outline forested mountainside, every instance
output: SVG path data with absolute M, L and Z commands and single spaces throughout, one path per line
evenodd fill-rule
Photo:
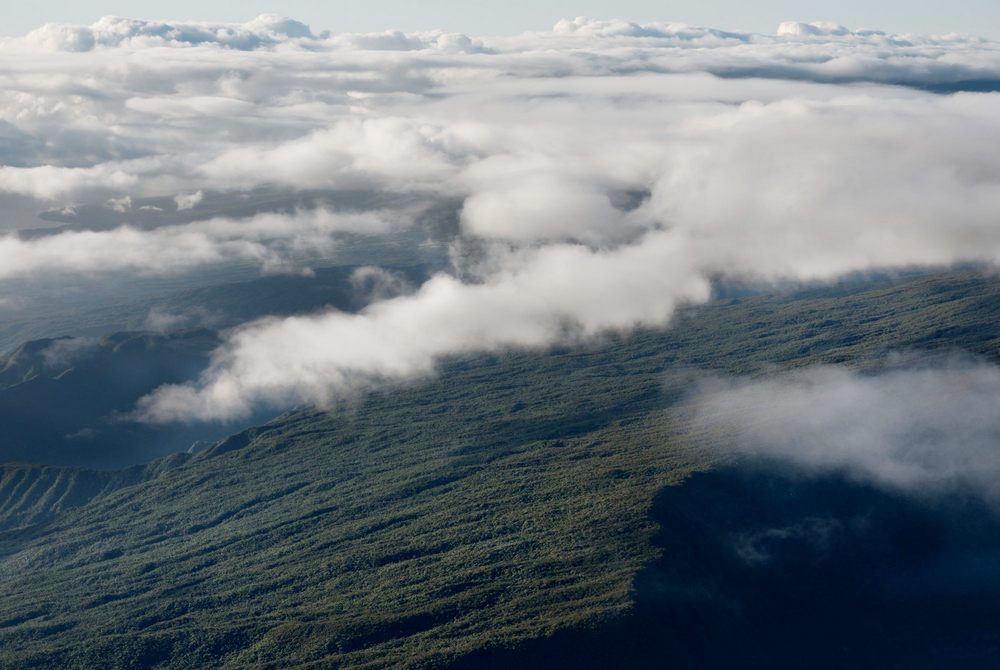
M 801 483 L 729 477 L 709 444 L 722 436 L 691 427 L 691 382 L 714 372 L 746 375 L 822 362 L 874 368 L 891 352 L 963 350 L 996 362 L 1000 356 L 1000 279 L 968 271 L 787 294 L 724 298 L 679 317 L 673 327 L 540 352 L 518 352 L 446 361 L 438 376 L 372 394 L 329 413 L 297 410 L 196 453 L 123 473 L 93 475 L 47 468 L 5 469 L 0 480 L 11 493 L 0 542 L 0 666 L 14 668 L 193 668 L 545 667 L 550 658 L 576 658 L 581 667 L 732 667 L 754 639 L 792 644 L 803 628 L 789 618 L 828 613 L 829 636 L 812 630 L 811 667 L 878 667 L 880 649 L 842 643 L 874 634 L 909 645 L 910 667 L 988 667 L 998 661 L 998 646 L 990 630 L 966 637 L 933 636 L 934 611 L 948 612 L 956 592 L 941 572 L 911 617 L 881 618 L 878 630 L 847 630 L 863 589 L 823 561 L 804 562 L 794 574 L 758 573 L 738 593 L 725 590 L 726 571 L 699 572 L 699 556 L 726 567 L 719 533 L 816 516 L 874 514 L 875 531 L 854 534 L 852 566 L 893 560 L 892 542 L 934 536 L 935 513 L 847 482 L 826 485 L 849 502 L 832 509 Z M 812 591 L 829 600 L 829 608 L 806 610 L 762 600 L 761 584 L 809 584 L 833 575 L 836 587 Z M 936 542 L 905 569 L 962 569 L 961 557 L 991 555 L 992 545 L 958 540 Z M 982 569 L 960 593 L 992 594 L 998 583 L 996 570 Z M 771 494 L 800 491 L 801 508 L 783 509 Z M 765 510 L 757 518 L 734 519 L 724 512 L 727 505 Z M 994 528 L 990 510 L 977 509 L 967 522 Z M 674 588 L 680 579 L 707 596 L 701 603 Z M 702 617 L 701 637 L 690 635 L 683 613 Z M 777 655 L 767 667 L 801 667 L 801 659 Z M 767 623 L 750 623 L 739 611 L 771 616 Z M 793 543 L 779 567 L 806 551 Z M 729 608 L 711 597 L 722 591 L 736 599 Z M 719 503 L 701 514 L 705 494 Z M 885 528 L 889 547 L 873 542 Z M 898 518 L 916 520 L 899 531 Z M 726 642 L 734 656 L 718 657 Z

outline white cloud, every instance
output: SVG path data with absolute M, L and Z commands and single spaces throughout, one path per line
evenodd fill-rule
M 403 51 L 436 50 L 448 53 L 490 53 L 480 40 L 476 40 L 462 34 L 442 31 L 432 31 L 408 34 L 397 30 L 391 30 L 379 33 L 334 35 L 329 41 L 341 48 L 364 50 L 382 50 Z
M 434 167 L 439 182 L 450 178 L 453 168 L 480 156 L 472 138 L 496 145 L 506 128 L 495 124 L 474 130 L 483 115 L 524 115 L 537 107 L 550 111 L 588 99 L 587 84 L 598 94 L 639 74 L 655 75 L 646 104 L 686 101 L 686 82 L 661 75 L 688 73 L 838 82 L 855 80 L 945 87 L 1000 80 L 1000 46 L 973 38 L 882 35 L 871 31 L 853 32 L 811 24 L 784 26 L 780 32 L 808 33 L 807 38 L 742 34 L 667 23 L 641 24 L 583 19 L 559 22 L 552 32 L 481 41 L 442 32 L 315 36 L 297 21 L 267 16 L 245 24 L 164 23 L 109 17 L 89 26 L 50 25 L 26 38 L 0 43 L 0 119 L 11 144 L 0 177 L 0 190 L 47 199 L 152 195 L 209 188 L 241 188 L 263 183 L 313 184 L 375 176 L 393 180 Z M 447 107 L 453 111 L 500 84 L 511 90 L 498 109 L 464 107 L 461 116 L 428 126 L 425 116 Z M 720 99 L 760 100 L 767 85 L 724 82 L 714 87 Z M 544 99 L 544 84 L 558 88 L 571 75 L 580 86 L 574 97 Z M 567 130 L 583 131 L 580 110 L 566 118 Z M 667 119 L 682 112 L 694 116 L 701 110 L 664 109 Z M 638 137 L 652 129 L 652 117 L 632 133 Z M 632 101 L 605 96 L 604 103 L 620 107 Z M 796 96 L 803 92 L 788 84 L 785 95 Z M 304 166 L 288 162 L 302 154 Z M 875 98 L 886 91 L 866 91 Z
M 559 244 L 515 252 L 503 258 L 502 267 L 483 283 L 468 284 L 444 274 L 433 277 L 414 294 L 377 302 L 358 314 L 336 313 L 262 321 L 245 326 L 231 335 L 198 386 L 166 386 L 140 402 L 140 416 L 147 421 L 208 420 L 245 416 L 260 402 L 282 407 L 292 401 L 328 405 L 343 393 L 364 389 L 381 381 L 427 375 L 443 356 L 513 347 L 537 347 L 568 339 L 593 336 L 601 332 L 665 323 L 679 304 L 708 299 L 709 283 L 690 271 L 687 249 L 672 236 L 653 232 L 640 243 L 600 253 L 578 245 Z
M 833 36 L 848 36 L 855 35 L 849 29 L 838 23 L 825 21 L 806 23 L 791 21 L 780 23 L 776 33 L 780 37 L 822 37 L 827 38 Z
M 913 265 L 945 265 L 960 259 L 994 262 L 1000 259 L 1000 232 L 994 215 L 1000 205 L 1000 164 L 984 152 L 985 138 L 1000 138 L 995 116 L 1000 110 L 1000 96 L 877 100 L 864 96 L 849 96 L 824 102 L 784 101 L 764 105 L 749 103 L 729 112 L 689 122 L 653 189 L 649 215 L 699 237 L 698 252 L 712 269 L 734 275 L 763 277 L 828 278 L 856 270 Z
M 170 46 L 212 45 L 243 50 L 273 46 L 289 40 L 314 40 L 314 36 L 306 24 L 287 18 L 264 14 L 245 24 L 215 24 L 203 22 L 175 22 L 149 21 L 109 16 L 102 18 L 90 26 L 52 23 L 40 27 L 23 38 L 25 44 L 52 50 L 76 52 L 88 51 L 96 48 Z
M 171 311 L 158 307 L 154 307 L 148 313 L 142 325 L 143 330 L 165 333 L 187 328 L 210 327 L 217 324 L 218 319 L 206 310 L 202 308 L 195 308 L 189 311 L 182 313 Z
M 117 191 L 128 189 L 139 183 L 139 177 L 111 164 L 104 164 L 87 168 L 77 168 L 46 165 L 34 167 L 22 167 L 0 166 L 0 190 L 13 194 L 30 196 L 45 200 L 60 198 L 88 192 L 111 190 Z
M 303 188 L 326 188 L 387 187 L 405 190 L 424 187 L 441 191 L 446 189 L 447 180 L 458 172 L 456 162 L 463 160 L 451 151 L 462 151 L 460 135 L 442 127 L 392 117 L 372 119 L 350 119 L 338 122 L 333 126 L 275 146 L 257 147 L 239 147 L 223 152 L 199 169 L 209 183 L 230 188 L 247 188 L 266 183 Z
M 107 208 L 120 213 L 124 213 L 130 211 L 132 208 L 133 203 L 131 197 L 127 196 L 119 198 L 112 198 L 107 201 L 104 206 Z
M 842 367 L 822 366 L 760 379 L 718 380 L 705 385 L 698 400 L 700 426 L 721 432 L 720 449 L 737 454 L 775 459 L 810 472 L 837 471 L 871 482 L 919 494 L 939 494 L 968 489 L 995 502 L 1000 502 L 1000 367 L 962 359 L 917 366 L 905 366 L 875 374 L 864 374 Z
M 593 38 L 647 38 L 672 41 L 696 43 L 700 46 L 717 46 L 728 41 L 747 42 L 754 38 L 754 35 L 691 26 L 683 23 L 669 23 L 657 22 L 642 24 L 620 20 L 597 20 L 581 16 L 574 19 L 563 19 L 557 22 L 551 32 L 556 36 L 569 36 Z
M 468 233 L 480 237 L 520 241 L 574 239 L 597 243 L 630 232 L 622 213 L 614 208 L 608 195 L 592 185 L 578 183 L 559 174 L 541 174 L 526 170 L 512 179 L 497 179 L 479 189 L 466 199 L 461 215 L 464 228 Z
M 106 202 L 120 208 L 143 197 L 174 197 L 178 211 L 194 210 L 202 192 L 231 194 L 268 185 L 282 190 L 355 189 L 417 197 L 423 202 L 458 203 L 455 248 L 479 251 L 472 269 L 457 261 L 451 274 L 355 317 L 323 316 L 248 326 L 222 349 L 209 377 L 189 388 L 164 391 L 146 404 L 152 417 L 181 416 L 167 406 L 197 408 L 195 416 L 219 416 L 287 398 L 324 402 L 351 384 L 428 372 L 441 356 L 479 348 L 541 346 L 572 333 L 668 322 L 676 303 L 703 300 L 707 278 L 824 279 L 859 270 L 971 260 L 994 262 L 1000 257 L 1000 153 L 1000 62 L 1000 44 L 971 37 L 892 35 L 829 24 L 783 24 L 776 35 L 737 33 L 678 24 L 576 19 L 561 21 L 549 32 L 482 40 L 445 32 L 320 35 L 292 20 L 267 15 L 243 25 L 103 19 L 90 26 L 51 25 L 0 47 L 0 199 L 34 198 L 49 209 Z M 300 214 L 92 233 L 81 228 L 40 239 L 0 238 L 0 279 L 72 272 L 175 273 L 229 260 L 252 260 L 268 268 L 285 267 L 299 252 L 327 248 L 342 224 L 374 234 L 391 228 L 378 213 L 347 225 L 344 214 Z M 417 339 L 397 351 L 372 329 L 404 330 L 404 315 L 435 340 Z M 302 338 L 275 369 L 263 351 L 280 337 Z M 354 365 L 322 348 L 356 352 Z M 986 91 L 936 95 L 954 88 Z
M 287 271 L 302 259 L 308 260 L 332 251 L 335 245 L 334 234 L 344 232 L 383 234 L 411 225 L 415 211 L 375 211 L 359 213 L 341 213 L 319 209 L 298 211 L 292 214 L 261 214 L 245 219 L 216 218 L 187 224 L 168 226 L 146 231 L 127 226 L 104 231 L 74 231 L 24 240 L 15 235 L 0 236 L 0 280 L 25 277 L 71 273 L 93 274 L 122 272 L 153 276 L 177 274 L 207 266 L 236 261 L 256 262 L 266 271 Z
M 349 280 L 352 286 L 367 303 L 384 300 L 402 295 L 412 294 L 416 289 L 406 278 L 397 273 L 375 266 L 362 266 L 354 270 L 351 274 Z
M 203 191 L 200 190 L 192 193 L 182 194 L 178 194 L 174 199 L 177 211 L 186 211 L 192 209 L 202 202 L 204 195 Z

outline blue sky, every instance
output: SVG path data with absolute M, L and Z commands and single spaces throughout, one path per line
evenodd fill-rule
M 315 30 L 352 31 L 375 31 L 392 27 L 407 30 L 440 28 L 477 35 L 501 34 L 546 29 L 559 18 L 586 15 L 598 18 L 621 18 L 639 21 L 670 20 L 729 29 L 771 33 L 781 20 L 834 20 L 854 28 L 865 27 L 900 32 L 966 32 L 1000 39 L 1000 3 L 996 0 L 835 0 L 773 0 L 752 3 L 741 0 L 618 0 L 614 3 L 598 0 L 429 0 L 418 2 L 407 0 L 111 0 L 37 0 L 6 11 L 0 34 L 18 35 L 49 21 L 90 22 L 101 16 L 111 14 L 131 17 L 243 21 L 265 12 L 291 16 L 310 24 Z

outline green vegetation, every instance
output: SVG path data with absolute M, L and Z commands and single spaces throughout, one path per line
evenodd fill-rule
M 633 578 L 656 557 L 650 508 L 658 491 L 711 464 L 701 446 L 710 437 L 689 431 L 685 398 L 693 377 L 703 373 L 754 374 L 775 368 L 830 361 L 873 366 L 890 350 L 961 348 L 995 360 L 1000 358 L 1000 280 L 972 273 L 923 276 L 866 287 L 723 300 L 685 313 L 669 331 L 639 333 L 547 352 L 520 352 L 446 362 L 440 376 L 360 398 L 329 414 L 299 410 L 196 454 L 152 464 L 140 480 L 103 490 L 86 504 L 51 516 L 21 517 L 0 533 L 0 668 L 178 668 L 441 667 L 480 650 L 513 646 L 567 629 L 600 627 L 631 611 Z M 41 504 L 21 487 L 22 505 Z

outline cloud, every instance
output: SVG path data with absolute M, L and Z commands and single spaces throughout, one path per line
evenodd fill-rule
M 98 347 L 98 341 L 87 338 L 60 338 L 53 341 L 44 349 L 40 353 L 45 366 L 51 371 L 72 366 L 80 359 L 88 355 Z
M 490 49 L 486 48 L 480 40 L 476 40 L 462 34 L 442 31 L 432 31 L 416 33 L 406 33 L 396 30 L 390 30 L 378 33 L 352 34 L 334 35 L 329 42 L 341 48 L 363 50 L 415 51 L 431 49 L 453 54 L 468 53 L 491 53 Z
M 676 305 L 706 299 L 708 278 L 721 275 L 753 280 L 815 280 L 880 268 L 1000 259 L 1000 154 L 1000 52 L 1000 44 L 968 36 L 893 35 L 830 24 L 784 23 L 773 36 L 663 23 L 578 18 L 560 21 L 551 31 L 482 39 L 438 31 L 416 33 L 318 34 L 295 20 L 266 15 L 242 25 L 105 18 L 90 26 L 50 25 L 0 46 L 0 206 L 29 199 L 49 211 L 107 203 L 125 217 L 152 216 L 147 197 L 196 218 L 200 193 L 222 202 L 263 186 L 293 199 L 302 191 L 362 189 L 385 198 L 430 203 L 449 220 L 436 241 L 454 250 L 453 266 L 413 293 L 383 290 L 381 302 L 357 316 L 323 315 L 247 325 L 224 344 L 210 373 L 195 386 L 165 390 L 147 401 L 143 408 L 154 420 L 246 412 L 255 403 L 328 402 L 351 388 L 429 373 L 442 357 L 474 350 L 536 346 L 611 329 L 667 324 Z M 44 274 L 93 273 L 174 274 L 240 259 L 274 270 L 298 267 L 295 259 L 331 248 L 342 230 L 382 235 L 412 222 L 415 212 L 299 213 L 88 232 L 79 224 L 44 238 L 0 237 L 0 281 Z M 408 332 L 404 317 L 421 326 L 404 344 L 375 332 Z M 350 360 L 323 348 L 357 354 Z
M 384 234 L 412 224 L 415 213 L 410 211 L 370 211 L 358 213 L 345 213 L 318 209 L 297 211 L 291 214 L 260 214 L 244 219 L 215 218 L 188 224 L 167 226 L 147 231 L 128 226 L 102 231 L 74 231 L 23 240 L 16 235 L 0 236 L 0 280 L 25 277 L 74 273 L 96 274 L 125 272 L 149 276 L 178 274 L 207 266 L 236 261 L 250 261 L 258 264 L 266 271 L 286 271 L 296 268 L 298 263 L 333 251 L 336 233 Z
M 461 215 L 464 231 L 479 237 L 521 241 L 573 239 L 595 242 L 626 235 L 630 230 L 623 213 L 614 207 L 608 194 L 593 185 L 579 183 L 558 174 L 540 174 L 526 170 L 512 179 L 496 179 L 479 189 L 465 200 Z
M 247 415 L 258 405 L 285 406 L 291 401 L 329 406 L 345 393 L 367 389 L 380 383 L 430 374 L 439 360 L 450 355 L 515 347 L 541 347 L 603 332 L 666 323 L 678 305 L 708 299 L 710 284 L 689 271 L 687 250 L 671 236 L 653 232 L 641 242 L 611 251 L 595 251 L 580 245 L 561 244 L 517 251 L 503 258 L 500 268 L 482 283 L 467 283 L 441 273 L 424 284 L 416 293 L 375 303 L 358 314 L 335 313 L 259 321 L 234 331 L 197 386 L 166 386 L 139 402 L 139 417 L 155 422 L 227 419 Z
M 856 34 L 841 24 L 833 22 L 817 22 L 807 23 L 788 21 L 780 24 L 777 30 L 778 37 L 818 37 L 827 38 L 837 36 L 852 36 Z M 884 35 L 884 33 L 867 33 L 873 35 Z
M 312 50 L 335 49 L 408 51 L 437 50 L 448 53 L 488 53 L 482 42 L 461 34 L 438 30 L 413 33 L 391 30 L 374 33 L 344 34 L 332 35 L 328 32 L 314 34 L 308 25 L 290 18 L 268 14 L 263 14 L 243 24 L 190 21 L 153 21 L 112 16 L 103 17 L 91 25 L 49 23 L 31 32 L 17 41 L 21 47 L 66 52 L 86 52 L 98 49 L 126 48 L 130 49 L 207 47 L 243 51 L 251 51 L 293 46 Z
M 102 18 L 90 26 L 52 23 L 40 27 L 23 38 L 23 44 L 58 51 L 82 52 L 98 48 L 211 45 L 241 50 L 249 50 L 276 45 L 291 40 L 312 40 L 316 39 L 307 25 L 288 18 L 264 14 L 245 24 L 216 24 L 201 22 L 173 22 L 149 21 L 109 16 Z
M 904 365 L 871 374 L 837 366 L 819 366 L 769 377 L 719 380 L 704 384 L 696 400 L 699 427 L 719 432 L 719 449 L 725 453 L 774 459 L 809 472 L 839 471 L 869 482 L 917 494 L 945 494 L 969 490 L 994 502 L 1000 502 L 1000 367 L 964 358 Z
M 643 24 L 620 20 L 598 20 L 581 16 L 574 19 L 562 19 L 555 24 L 551 34 L 558 36 L 570 36 L 594 38 L 649 38 L 653 39 L 695 43 L 701 46 L 716 46 L 728 41 L 747 42 L 753 39 L 753 35 L 705 28 L 694 27 L 684 23 L 670 23 L 656 22 Z
M 199 190 L 193 193 L 183 194 L 178 194 L 174 199 L 177 211 L 185 211 L 190 210 L 200 204 L 204 197 L 204 192 Z
M 606 103 L 624 106 L 642 98 L 638 90 L 623 98 L 610 97 L 613 85 L 626 86 L 636 75 L 646 75 L 646 103 L 671 103 L 666 120 L 682 111 L 692 117 L 713 111 L 677 106 L 706 100 L 687 97 L 685 89 L 692 81 L 666 76 L 689 74 L 827 82 L 867 82 L 981 90 L 1000 80 L 1000 46 L 991 41 L 959 37 L 895 36 L 809 24 L 788 24 L 773 37 L 671 24 L 579 19 L 560 21 L 552 31 L 483 41 L 444 32 L 317 35 L 295 20 L 265 15 L 243 25 L 145 21 L 107 16 L 91 26 L 50 25 L 22 39 L 0 42 L 0 149 L 5 165 L 0 172 L 0 190 L 49 200 L 143 196 L 278 183 L 296 186 L 380 177 L 403 189 L 409 173 L 431 167 L 439 187 L 486 150 L 501 146 L 506 125 L 539 107 L 554 110 L 604 94 Z M 715 100 L 758 101 L 774 95 L 774 86 L 757 82 L 751 88 L 730 82 L 717 84 Z M 496 86 L 514 85 L 498 108 L 464 106 Z M 558 87 L 569 76 L 580 85 L 572 97 L 544 98 L 544 83 Z M 506 112 L 506 124 L 480 124 L 480 115 Z M 567 117 L 568 128 L 583 131 L 580 113 Z M 632 133 L 639 137 L 653 130 L 651 117 Z M 426 122 L 445 107 L 459 116 Z M 816 95 L 789 85 L 784 96 Z M 525 144 L 544 142 L 541 128 L 535 138 L 521 137 Z M 874 99 L 890 95 L 887 91 L 866 90 Z
M 264 183 L 303 188 L 329 188 L 388 187 L 400 190 L 431 188 L 439 192 L 446 191 L 447 180 L 455 175 L 465 149 L 459 130 L 415 122 L 404 118 L 391 117 L 372 119 L 347 119 L 301 138 L 269 147 L 237 147 L 222 153 L 199 169 L 209 183 L 227 188 L 250 188 Z
M 370 303 L 413 293 L 416 289 L 406 278 L 398 273 L 374 266 L 363 266 L 354 270 L 348 279 L 358 295 L 363 298 L 366 303 Z
M 97 166 L 86 168 L 77 168 L 48 165 L 28 167 L 0 166 L 0 191 L 43 199 L 52 199 L 92 192 L 120 191 L 132 188 L 139 183 L 139 176 L 112 164 L 102 164 Z
M 750 102 L 733 111 L 689 122 L 651 193 L 650 216 L 698 237 L 705 263 L 723 273 L 759 277 L 830 278 L 855 270 L 913 265 L 946 265 L 960 259 L 996 262 L 1000 255 L 1000 233 L 993 213 L 1000 204 L 1000 166 L 979 149 L 984 138 L 999 136 L 991 115 L 1000 109 L 1000 96 L 921 99 L 878 103 L 862 95 L 820 102 L 784 101 L 762 105 Z
M 133 203 L 130 196 L 125 196 L 120 198 L 114 198 L 110 199 L 105 203 L 105 207 L 119 213 L 124 213 L 129 211 L 132 209 Z

